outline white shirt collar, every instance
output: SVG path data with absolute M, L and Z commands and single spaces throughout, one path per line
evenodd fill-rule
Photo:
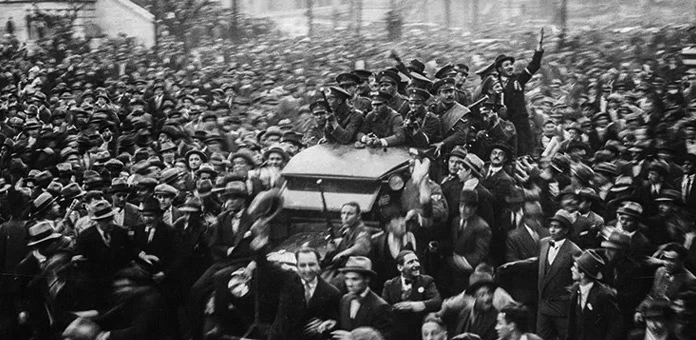
M 315 289 L 318 284 L 318 279 L 317 277 L 313 277 L 315 278 L 311 281 L 307 281 L 303 280 L 304 283 L 310 287 L 310 288 Z
M 584 284 L 580 284 L 579 286 L 580 290 L 583 295 L 583 296 L 587 296 L 587 295 L 592 288 L 594 284 L 594 282 L 592 281 L 588 283 L 583 285 Z
M 556 241 L 551 240 L 553 241 L 555 245 L 554 248 L 556 249 L 560 249 L 566 240 L 566 238 L 563 239 Z

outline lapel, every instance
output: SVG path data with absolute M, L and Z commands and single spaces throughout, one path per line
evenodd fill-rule
M 530 254 L 534 254 L 538 248 L 538 244 L 534 240 L 524 225 L 521 225 L 519 228 L 521 234 L 520 237 L 521 244 L 523 247 L 525 252 L 529 253 Z
M 548 239 L 544 239 L 541 245 L 541 247 L 539 259 L 539 272 L 540 284 L 541 282 L 543 287 L 547 280 L 547 276 L 545 275 L 546 271 L 546 267 L 548 266 L 548 262 L 547 257 L 548 259 L 549 246 Z M 541 281 L 541 278 L 544 278 L 542 283 Z
M 545 277 L 545 283 L 548 283 L 559 271 L 563 267 L 563 263 L 565 263 L 569 254 L 568 249 L 570 240 L 566 238 L 566 240 L 563 244 L 559 250 L 557 255 L 550 267 L 546 276 Z
M 599 282 L 595 282 L 590 290 L 586 301 L 585 308 L 583 308 L 583 315 L 587 317 L 593 314 L 597 313 L 595 309 L 597 306 L 597 300 L 598 292 L 600 288 L 599 286 Z M 587 306 L 592 306 L 592 309 L 591 309 Z
M 374 297 L 374 292 L 370 291 L 361 302 L 358 310 L 355 317 L 352 321 L 353 321 L 354 325 L 360 325 L 365 324 L 364 320 L 368 317 L 372 308 Z M 350 307 L 349 310 L 350 313 Z
M 317 307 L 324 299 L 323 298 L 324 288 L 326 283 L 320 278 L 322 277 L 317 277 L 317 285 L 314 292 L 308 303 L 308 309 L 312 309 Z

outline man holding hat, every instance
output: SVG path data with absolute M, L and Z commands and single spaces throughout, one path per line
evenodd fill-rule
M 531 61 L 522 73 L 514 73 L 514 58 L 503 54 L 499 55 L 495 61 L 495 69 L 497 70 L 501 85 L 503 85 L 504 103 L 508 110 L 507 113 L 510 120 L 515 126 L 518 136 L 519 143 L 517 153 L 519 155 L 527 155 L 533 152 L 534 144 L 526 106 L 524 91 L 526 84 L 539 69 L 541 65 L 541 60 L 543 53 L 543 44 L 544 32 L 542 27 L 540 34 L 537 47 Z
M 601 277 L 601 271 L 605 265 L 605 261 L 597 250 L 591 249 L 585 251 L 576 258 L 571 270 L 574 285 L 570 289 L 571 293 L 570 306 L 568 313 L 568 340 L 578 340 L 582 339 L 593 340 L 599 339 L 614 340 L 619 340 L 622 324 L 619 308 L 616 303 L 616 295 L 611 289 L 598 281 Z
M 357 135 L 358 141 L 371 147 L 380 147 L 395 146 L 400 141 L 404 141 L 397 134 L 403 126 L 403 119 L 401 115 L 389 107 L 387 104 L 392 98 L 391 94 L 384 92 L 378 92 L 372 96 L 372 103 L 373 111 L 368 113 Z
M 372 263 L 369 258 L 362 256 L 350 256 L 341 271 L 345 277 L 345 282 L 348 292 L 340 299 L 339 320 L 327 320 L 319 326 L 320 333 L 334 329 L 331 333 L 333 339 L 350 340 L 350 331 L 360 327 L 371 327 L 380 332 L 385 339 L 391 339 L 393 323 L 391 308 L 389 304 L 369 289 L 369 282 L 377 275 L 372 269 Z
M 455 82 L 454 78 L 445 78 L 439 80 L 433 84 L 431 92 L 438 96 L 439 104 L 437 109 L 441 124 L 441 130 L 444 139 L 440 142 L 434 143 L 438 154 L 446 154 L 456 145 L 465 145 L 468 141 L 468 136 L 471 126 L 469 109 L 463 106 L 455 101 Z

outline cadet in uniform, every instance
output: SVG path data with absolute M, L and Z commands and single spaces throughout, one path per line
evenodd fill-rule
M 450 77 L 438 80 L 433 86 L 431 92 L 437 95 L 440 101 L 438 105 L 441 113 L 439 116 L 441 124 L 441 130 L 444 139 L 440 142 L 434 144 L 437 152 L 441 155 L 447 154 L 454 146 L 466 144 L 469 131 L 470 131 L 470 111 L 465 107 L 455 101 L 455 79 Z
M 340 73 L 335 79 L 339 87 L 343 89 L 347 92 L 352 96 L 350 101 L 354 108 L 364 113 L 372 111 L 371 101 L 368 97 L 361 96 L 358 90 L 358 85 L 362 82 L 360 77 L 353 73 Z
M 403 119 L 401 115 L 387 105 L 392 98 L 391 94 L 379 91 L 373 97 L 372 103 L 373 111 L 367 115 L 363 124 L 357 137 L 360 142 L 372 147 L 380 147 L 392 146 L 404 143 L 404 139 L 397 136 L 397 132 L 399 132 L 403 126 Z
M 395 72 L 388 70 L 380 72 L 377 76 L 377 81 L 379 84 L 379 91 L 388 93 L 388 94 L 392 95 L 392 99 L 386 104 L 391 108 L 403 116 L 407 114 L 409 110 L 409 106 L 407 100 L 398 93 L 398 87 L 401 80 L 400 76 Z

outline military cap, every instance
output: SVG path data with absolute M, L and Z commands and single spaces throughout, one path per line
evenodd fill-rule
M 390 82 L 395 84 L 399 84 L 401 82 L 401 78 L 398 73 L 388 70 L 386 70 L 379 73 L 378 72 L 377 79 L 378 83 L 386 82 Z
M 415 98 L 423 101 L 427 101 L 430 97 L 430 95 L 425 89 L 413 87 L 408 89 L 408 94 L 410 98 Z
M 372 95 L 372 102 L 375 103 L 388 103 L 393 97 L 392 95 L 386 92 L 378 91 L 379 92 L 374 92 Z
M 441 88 L 446 87 L 444 88 L 454 87 L 455 85 L 455 79 L 451 77 L 447 77 L 449 78 L 440 79 L 433 84 L 431 89 L 431 93 L 436 94 L 438 94 Z
M 347 99 L 351 97 L 350 93 L 339 87 L 336 86 L 332 86 L 328 89 L 330 89 L 330 92 L 333 96 L 345 99 Z
M 356 85 L 360 83 L 361 83 L 361 81 L 360 77 L 355 74 L 351 73 L 342 73 L 335 77 L 336 82 L 340 85 L 338 86 L 347 85 Z
M 435 78 L 438 79 L 442 79 L 452 75 L 456 74 L 457 72 L 452 64 L 448 64 L 438 69 L 435 74 Z
M 362 69 L 357 69 L 350 72 L 358 76 L 361 80 L 361 82 L 367 81 L 372 74 L 373 74 L 371 71 Z
M 322 99 L 323 100 L 319 100 L 315 101 L 309 105 L 309 107 L 310 111 L 314 112 L 316 108 L 317 109 L 322 109 L 325 111 L 329 109 L 329 105 L 328 102 L 327 102 Z
M 411 81 L 411 86 L 420 88 L 428 90 L 432 85 L 433 83 L 434 82 L 424 75 L 417 73 L 412 73 L 411 76 L 412 76 Z

